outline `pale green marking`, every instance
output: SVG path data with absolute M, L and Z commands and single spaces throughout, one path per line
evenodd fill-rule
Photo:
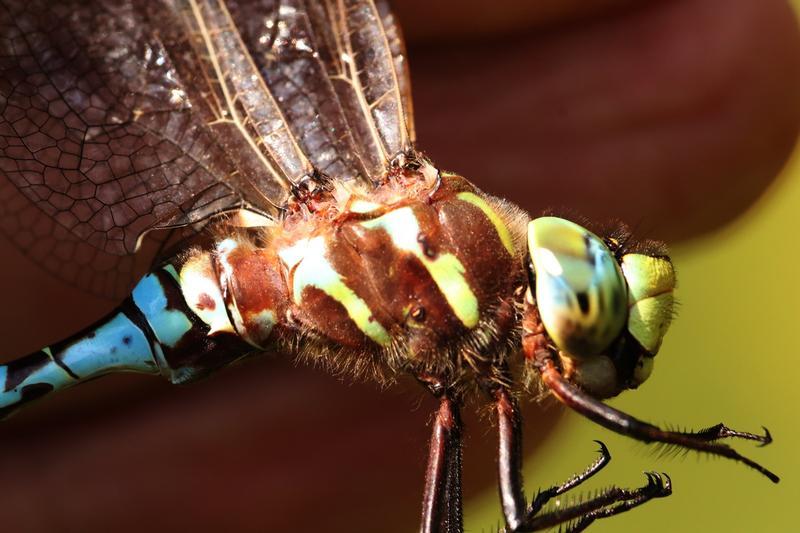
M 49 346 L 47 347 L 43 347 L 41 351 L 45 353 L 52 359 L 53 357 L 53 355 L 50 347 Z
M 381 208 L 383 206 L 380 204 L 361 199 L 355 199 L 349 207 L 349 211 L 355 213 L 368 213 L 376 210 Z
M 177 271 L 173 265 L 172 264 L 168 264 L 163 267 L 163 270 L 170 274 L 175 280 L 177 282 L 180 284 L 180 277 Z
M 362 222 L 361 225 L 369 229 L 382 229 L 387 232 L 395 246 L 402 250 L 410 252 L 421 261 L 428 271 L 456 315 L 465 327 L 472 328 L 478 324 L 479 318 L 479 310 L 478 301 L 468 282 L 464 276 L 466 270 L 463 265 L 455 255 L 449 253 L 441 254 L 433 259 L 426 256 L 423 251 L 418 239 L 420 228 L 413 211 L 410 207 L 403 207 L 392 211 L 374 219 Z
M 467 202 L 479 208 L 494 226 L 502 243 L 512 257 L 515 252 L 513 240 L 509 231 L 504 222 L 486 201 L 474 193 L 468 192 L 461 192 L 456 195 L 459 199 Z
M 263 310 L 253 315 L 252 318 L 260 329 L 263 336 L 268 336 L 277 321 L 275 313 L 271 310 Z
M 375 320 L 367 303 L 351 290 L 338 274 L 325 256 L 325 245 L 323 237 L 317 237 L 308 241 L 305 249 L 305 253 L 294 272 L 293 293 L 293 298 L 296 304 L 300 305 L 304 288 L 310 286 L 320 289 L 343 306 L 351 319 L 364 334 L 380 345 L 387 345 L 391 340 L 390 335 L 379 322 Z
M 291 246 L 279 250 L 278 254 L 281 260 L 286 265 L 286 269 L 290 270 L 301 261 L 307 252 L 307 249 L 309 245 L 309 239 L 303 238 L 305 239 L 300 239 Z
M 186 303 L 194 313 L 198 317 L 209 327 L 208 336 L 221 332 L 234 333 L 235 330 L 229 318 L 225 304 L 216 281 L 211 272 L 212 268 L 209 254 L 203 254 L 189 260 L 183 265 L 179 275 L 179 284 Z M 214 303 L 213 308 L 198 305 L 201 300 L 201 294 L 210 297 Z

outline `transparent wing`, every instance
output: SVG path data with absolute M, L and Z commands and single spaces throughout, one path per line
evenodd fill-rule
M 195 95 L 206 104 L 207 122 L 226 147 L 229 155 L 235 159 L 246 173 L 247 182 L 257 192 L 263 193 L 268 201 L 280 199 L 279 206 L 285 199 L 285 194 L 273 195 L 275 183 L 283 185 L 295 183 L 313 171 L 312 165 L 299 146 L 279 106 L 277 98 L 270 92 L 245 45 L 225 3 L 221 0 L 178 0 L 173 3 L 180 13 L 183 24 L 176 27 L 187 29 L 193 54 L 172 54 L 190 61 L 178 60 L 178 70 L 195 81 L 192 85 Z M 177 39 L 177 50 L 181 50 L 182 43 Z M 166 32 L 174 26 L 160 27 Z
M 329 176 L 344 180 L 366 177 L 367 173 L 362 163 L 362 157 L 357 147 L 333 86 L 321 61 L 317 44 L 306 12 L 301 2 L 293 0 L 274 1 L 229 2 L 231 13 L 258 69 L 274 97 L 280 102 L 286 118 L 296 138 L 316 169 Z
M 225 9 L 216 4 L 144 2 L 20 2 L 3 2 L 0 17 L 2 36 L 0 43 L 0 143 L 0 170 L 23 194 L 59 224 L 85 242 L 114 255 L 134 252 L 139 237 L 150 228 L 191 223 L 245 201 L 266 211 L 284 202 L 290 184 L 312 168 L 292 138 L 277 106 L 255 71 Z
M 383 25 L 386 41 L 392 60 L 402 113 L 403 122 L 396 128 L 406 127 L 407 141 L 413 145 L 416 140 L 416 135 L 414 123 L 413 107 L 410 78 L 406 49 L 401 28 L 397 19 L 391 10 L 388 0 L 376 0 L 376 6 Z
M 392 35 L 388 35 L 382 23 L 381 13 L 371 0 L 323 0 L 306 2 L 309 17 L 318 43 L 320 59 L 325 66 L 357 144 L 361 151 L 365 166 L 370 177 L 378 178 L 396 154 L 412 149 L 411 108 L 404 105 L 409 98 L 408 94 L 409 84 L 403 64 L 402 42 L 392 17 L 387 15 Z M 393 55 L 392 43 L 398 55 Z
M 133 271 L 124 265 L 144 234 L 153 229 L 192 225 L 223 211 L 246 205 L 271 215 L 287 200 L 292 184 L 317 169 L 336 179 L 379 179 L 396 153 L 410 150 L 413 138 L 410 93 L 402 39 L 386 2 L 353 1 L 323 2 L 295 0 L 233 1 L 210 0 L 84 1 L 0 0 L 0 176 L 14 186 L 1 189 L 0 225 L 17 245 L 51 270 L 75 271 L 79 274 L 55 273 L 66 279 L 88 278 L 100 263 L 110 279 L 115 269 Z M 47 250 L 61 250 L 56 264 Z M 37 209 L 47 217 L 32 224 Z M 26 201 L 14 198 L 14 188 Z
M 390 160 L 399 152 L 410 150 L 413 139 L 410 90 L 403 40 L 396 22 L 386 2 L 329 2 L 294 0 L 265 0 L 258 2 L 229 2 L 232 15 L 252 56 L 268 87 L 279 102 L 298 141 L 317 169 L 330 176 L 345 180 L 361 177 L 375 180 L 382 177 Z
M 113 298 L 123 297 L 135 281 L 151 265 L 151 259 L 140 254 L 118 255 L 109 254 L 82 240 L 51 218 L 44 215 L 37 205 L 21 194 L 11 182 L 0 178 L 0 225 L 4 233 L 17 248 L 55 277 L 95 295 Z M 6 279 L 6 284 L 17 282 L 12 279 Z

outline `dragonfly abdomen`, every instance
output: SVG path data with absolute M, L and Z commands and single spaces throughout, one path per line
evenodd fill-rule
M 97 325 L 88 329 L 66 341 L 50 346 L 4 365 L 0 366 L 0 418 L 5 417 L 22 405 L 55 390 L 61 389 L 104 373 L 116 371 L 134 371 L 148 373 L 158 373 L 158 367 L 145 334 L 123 311 L 118 311 Z
M 105 374 L 116 372 L 132 372 L 163 375 L 175 383 L 185 382 L 205 374 L 247 354 L 252 348 L 231 331 L 209 336 L 210 328 L 195 313 L 184 297 L 177 272 L 172 265 L 167 265 L 142 278 L 125 301 L 113 312 L 90 327 L 71 337 L 4 365 L 0 365 L 0 419 L 7 416 L 23 405 L 47 394 Z

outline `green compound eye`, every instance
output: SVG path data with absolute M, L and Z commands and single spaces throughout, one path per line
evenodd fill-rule
M 623 256 L 621 263 L 623 272 L 629 287 L 628 304 L 630 308 L 628 323 L 628 329 L 631 334 L 649 354 L 655 355 L 659 349 L 663 338 L 672 320 L 674 304 L 673 292 L 676 284 L 675 271 L 669 258 L 630 253 Z
M 542 322 L 550 337 L 560 349 L 575 357 L 587 357 L 603 353 L 620 334 L 628 316 L 628 293 L 623 273 L 611 252 L 599 237 L 575 223 L 555 217 L 541 217 L 530 222 L 528 228 L 528 243 L 532 273 L 535 280 L 535 298 Z

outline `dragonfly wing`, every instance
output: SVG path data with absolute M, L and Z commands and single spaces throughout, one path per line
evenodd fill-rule
M 223 4 L 215 2 L 63 2 L 56 5 L 44 1 L 5 2 L 0 10 L 2 37 L 0 139 L 4 148 L 0 156 L 0 172 L 44 212 L 83 241 L 109 253 L 123 255 L 134 251 L 142 234 L 155 228 L 189 224 L 245 202 L 267 213 L 285 201 L 291 184 L 313 169 L 294 140 L 273 97 L 264 86 Z
M 314 1 L 308 0 L 305 4 L 317 44 L 318 53 L 335 90 L 369 177 L 379 180 L 397 153 L 411 151 L 413 130 L 410 101 L 410 85 L 404 65 L 404 51 L 398 28 L 385 3 L 381 3 L 383 14 L 371 0 L 332 0 Z M 392 24 L 386 28 L 383 24 L 384 20 Z
M 403 41 L 397 24 L 386 2 L 328 2 L 293 0 L 267 0 L 258 2 L 247 1 L 229 2 L 232 14 L 252 57 L 270 90 L 280 104 L 296 138 L 316 168 L 325 174 L 340 180 L 363 178 L 377 180 L 383 176 L 390 160 L 399 152 L 409 150 L 413 139 L 410 88 Z
M 0 179 L 0 227 L 8 240 L 8 244 L 0 242 L 0 254 L 5 258 L 7 248 L 13 245 L 54 277 L 62 280 L 91 294 L 111 298 L 124 297 L 135 281 L 151 264 L 151 259 L 140 254 L 117 255 L 107 253 L 88 243 L 50 217 L 44 216 L 40 208 L 26 197 L 8 180 Z M 15 280 L 6 280 L 9 284 Z
M 22 1 L 4 3 L 1 8 L 0 119 L 0 172 L 48 216 L 83 241 L 112 254 L 128 254 L 135 249 L 140 235 L 158 224 L 176 221 L 198 205 L 202 206 L 196 215 L 226 207 L 239 199 L 235 190 L 222 178 L 236 170 L 204 123 L 197 120 L 171 59 L 142 14 L 129 5 L 58 3 Z
M 245 180 L 236 184 L 257 197 L 252 200 L 259 207 L 271 202 L 280 207 L 286 199 L 287 185 L 298 182 L 303 176 L 311 174 L 314 170 L 307 156 L 301 149 L 279 105 L 280 95 L 273 96 L 258 69 L 226 4 L 221 0 L 178 0 L 173 2 L 182 20 L 182 24 L 161 25 L 162 32 L 178 33 L 171 41 L 179 66 L 178 70 L 185 78 L 193 80 L 192 89 L 197 99 L 203 102 L 206 121 L 225 147 L 228 155 L 236 160 Z M 183 36 L 188 36 L 189 43 L 183 42 Z
M 405 43 L 399 22 L 390 8 L 388 0 L 377 0 L 376 4 L 384 29 L 386 41 L 391 55 L 402 108 L 404 124 L 407 134 L 409 143 L 413 144 L 416 140 L 410 77 Z
M 9 199 L 15 188 L 27 201 L 4 201 L 0 207 L 0 225 L 18 245 L 64 241 L 61 266 L 81 265 L 83 276 L 94 267 L 77 249 L 94 248 L 107 255 L 124 257 L 135 252 L 144 234 L 154 229 L 197 225 L 216 214 L 243 206 L 273 216 L 288 197 L 293 183 L 317 169 L 335 179 L 381 179 L 395 154 L 411 149 L 413 137 L 409 83 L 400 31 L 385 2 L 274 0 L 244 2 L 215 0 L 83 1 L 8 0 L 0 3 L 0 175 L 14 186 L 1 191 Z M 31 205 L 47 216 L 34 232 L 30 231 Z M 25 251 L 41 262 L 47 254 Z
M 258 2 L 229 2 L 230 10 L 243 39 L 265 83 L 280 105 L 294 135 L 316 169 L 329 176 L 345 181 L 367 176 L 349 126 L 319 53 L 308 15 L 302 3 L 294 0 L 274 1 L 267 0 Z

